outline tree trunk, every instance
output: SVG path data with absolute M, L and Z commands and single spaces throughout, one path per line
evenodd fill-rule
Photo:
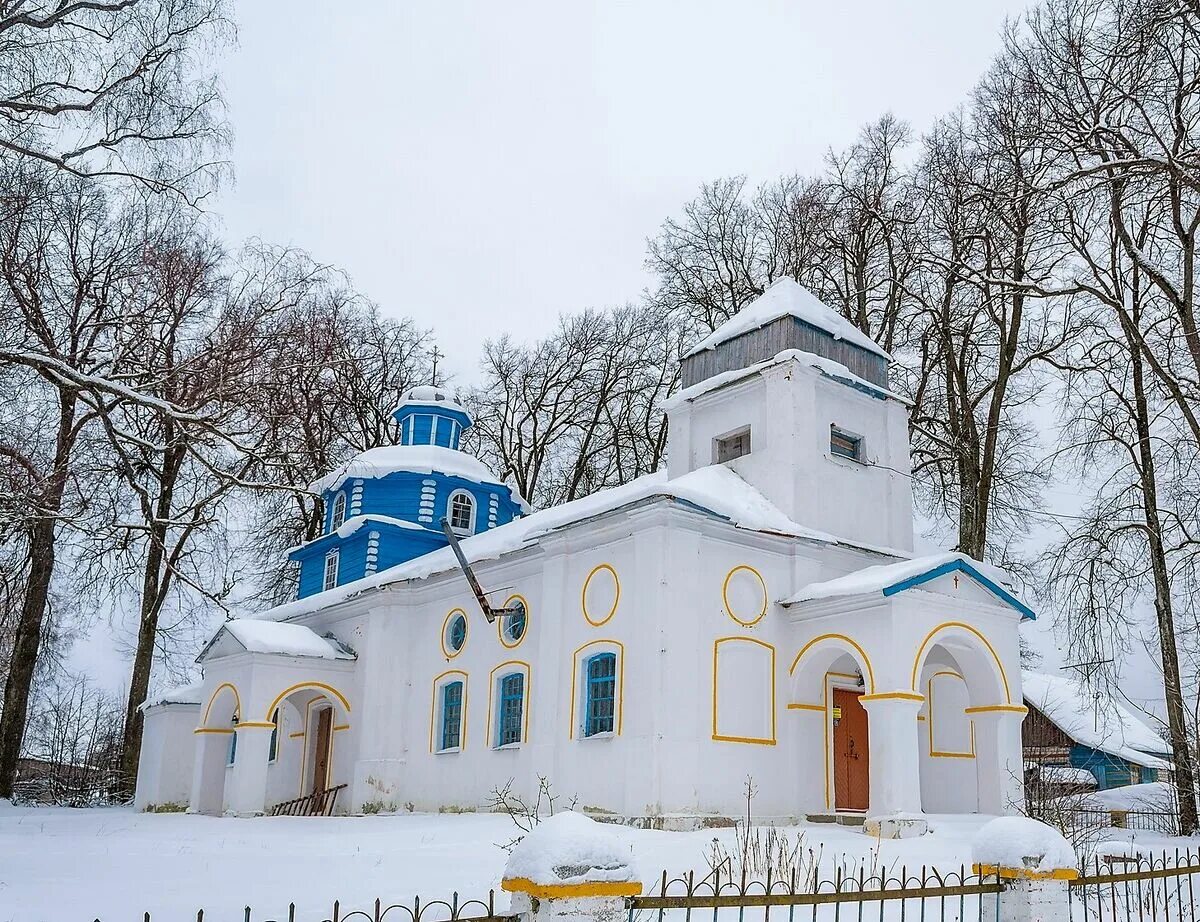
M 75 394 L 59 392 L 60 413 L 53 469 L 41 501 L 40 517 L 30 529 L 30 565 L 21 612 L 15 633 L 9 674 L 5 683 L 3 711 L 0 715 L 0 798 L 11 798 L 26 727 L 30 694 L 38 660 L 55 560 L 57 523 L 67 480 L 69 460 L 75 439 Z
M 1129 342 L 1129 352 L 1132 362 L 1140 470 L 1140 488 L 1142 493 L 1155 592 L 1155 610 L 1159 635 L 1168 723 L 1179 802 L 1181 834 L 1188 837 L 1197 831 L 1196 783 L 1189 751 L 1186 718 L 1184 707 L 1168 566 L 1158 509 L 1155 464 L 1152 451 L 1149 413 L 1144 387 L 1142 359 L 1135 343 Z

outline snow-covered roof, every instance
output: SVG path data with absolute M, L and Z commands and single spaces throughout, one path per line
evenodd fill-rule
M 722 343 L 762 327 L 782 317 L 791 316 L 828 333 L 835 339 L 845 341 L 889 360 L 890 356 L 869 337 L 834 310 L 824 304 L 807 289 L 787 276 L 774 281 L 764 293 L 707 336 L 688 352 L 686 357 L 711 349 Z
M 1035 618 L 1033 611 L 1019 601 L 1004 586 L 1008 578 L 1001 569 L 956 552 L 948 552 L 864 568 L 834 579 L 808 584 L 792 596 L 781 601 L 781 605 L 788 606 L 825 599 L 876 594 L 890 596 L 952 572 L 963 572 L 1008 604 L 1019 610 L 1025 618 Z
M 779 352 L 773 358 L 742 368 L 733 369 L 713 375 L 677 392 L 662 402 L 662 409 L 668 410 L 715 390 L 760 373 L 770 367 L 788 362 L 795 362 L 811 366 L 827 376 L 863 390 L 882 399 L 894 399 L 906 404 L 912 404 L 907 398 L 856 375 L 843 365 L 831 359 L 798 349 L 787 349 Z
M 1027 670 L 1022 670 L 1022 683 L 1025 702 L 1040 712 L 1064 733 L 1079 744 L 1113 755 L 1143 767 L 1168 769 L 1171 765 L 1151 754 L 1169 752 L 1170 748 L 1160 735 L 1141 719 L 1109 696 L 1103 694 L 1098 700 L 1073 679 Z
M 1041 781 L 1063 785 L 1096 786 L 1097 782 L 1095 775 L 1087 769 L 1061 765 L 1038 765 L 1035 769 Z
M 309 489 L 315 493 L 338 489 L 347 479 L 364 479 L 381 478 L 396 472 L 435 473 L 459 477 L 480 484 L 501 485 L 501 481 L 478 459 L 464 452 L 436 445 L 393 445 L 374 448 L 361 453 L 310 485 Z
M 1121 786 L 1088 793 L 1079 807 L 1112 811 L 1122 810 L 1156 812 L 1165 810 L 1175 812 L 1178 808 L 1178 794 L 1174 785 L 1166 782 L 1151 782 Z
M 850 544 L 832 535 L 798 525 L 726 465 L 711 465 L 670 480 L 664 471 L 646 475 L 621 486 L 603 490 L 574 501 L 551 507 L 461 540 L 460 546 L 470 562 L 494 559 L 535 544 L 538 537 L 599 515 L 648 500 L 664 498 L 681 501 L 741 528 L 784 535 L 829 544 Z M 452 550 L 447 546 L 359 580 L 290 602 L 265 612 L 261 617 L 278 620 L 298 617 L 388 584 L 426 577 L 458 568 Z
M 148 696 L 139 709 L 143 710 L 153 707 L 172 704 L 191 705 L 199 705 L 201 701 L 202 681 L 181 686 Z
M 226 621 L 201 652 L 196 661 L 203 661 L 223 637 L 230 636 L 245 652 L 317 658 L 331 660 L 355 660 L 355 654 L 331 636 L 322 637 L 308 627 L 265 620 L 243 618 Z
M 412 387 L 403 397 L 396 408 L 396 412 L 410 406 L 429 406 L 470 416 L 467 410 L 449 390 L 441 387 L 430 385 Z

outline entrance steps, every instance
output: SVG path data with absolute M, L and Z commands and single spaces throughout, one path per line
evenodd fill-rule
M 851 827 L 862 827 L 866 818 L 865 813 L 842 813 L 831 813 L 809 814 L 805 818 L 808 822 L 815 823 L 834 824 Z

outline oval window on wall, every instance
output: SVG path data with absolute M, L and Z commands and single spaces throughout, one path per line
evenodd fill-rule
M 467 621 L 465 612 L 461 609 L 455 609 L 449 613 L 443 627 L 442 642 L 443 652 L 448 659 L 457 655 L 465 645 L 467 634 Z
M 504 646 L 509 648 L 516 647 L 522 640 L 527 632 L 528 624 L 528 605 L 521 596 L 514 596 L 506 602 L 504 607 L 512 610 L 501 618 L 499 632 L 501 640 Z

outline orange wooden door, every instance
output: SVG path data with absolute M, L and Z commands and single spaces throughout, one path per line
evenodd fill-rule
M 841 711 L 834 730 L 834 772 L 835 806 L 837 810 L 864 811 L 869 807 L 869 754 L 867 714 L 860 701 L 861 691 L 834 688 L 834 706 Z
M 332 708 L 327 707 L 318 711 L 316 739 L 314 754 L 313 789 L 314 794 L 324 790 L 328 787 L 328 778 L 330 747 L 332 728 Z

